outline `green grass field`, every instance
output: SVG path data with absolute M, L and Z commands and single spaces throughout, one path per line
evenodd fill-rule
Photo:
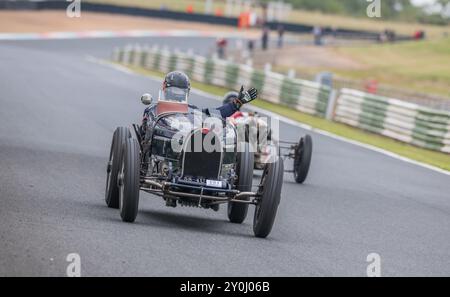
M 336 74 L 350 78 L 363 79 L 372 78 L 376 79 L 381 83 L 407 88 L 421 92 L 438 94 L 450 97 L 450 37 L 423 41 L 392 44 L 374 45 L 362 47 L 343 47 L 331 49 L 341 54 L 348 56 L 366 66 L 363 70 L 333 70 Z
M 388 44 L 357 45 L 346 47 L 328 47 L 323 49 L 330 59 L 344 57 L 358 63 L 359 67 L 333 67 L 333 63 L 319 67 L 296 66 L 291 64 L 287 65 L 277 65 L 274 71 L 285 72 L 290 68 L 294 68 L 305 77 L 313 77 L 317 73 L 323 71 L 331 71 L 338 77 L 358 81 L 365 81 L 369 79 L 376 79 L 381 85 L 422 93 L 438 95 L 442 97 L 450 98 L 450 37 L 442 37 L 429 40 Z
M 337 135 L 381 148 L 411 159 L 428 164 L 450 171 L 450 154 L 447 154 L 420 148 L 407 144 L 379 135 L 363 131 L 347 125 L 333 122 L 297 111 L 287 107 L 270 103 L 262 100 L 256 100 L 251 103 L 258 107 L 265 109 L 294 120 Z M 192 82 L 192 87 L 215 95 L 222 96 L 229 91 L 228 89 L 209 85 L 197 82 Z M 152 71 L 136 67 L 128 67 L 132 70 L 141 74 L 162 78 L 165 76 L 162 72 Z

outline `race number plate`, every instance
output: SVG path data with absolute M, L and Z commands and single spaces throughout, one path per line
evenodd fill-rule
M 211 187 L 215 187 L 220 188 L 222 187 L 222 181 L 213 180 L 209 180 L 207 179 L 206 181 L 206 185 Z

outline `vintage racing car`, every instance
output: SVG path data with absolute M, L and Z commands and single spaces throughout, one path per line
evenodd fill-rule
M 312 140 L 311 136 L 307 134 L 301 138 L 298 142 L 281 141 L 281 140 L 274 139 L 272 131 L 268 126 L 268 122 L 256 112 L 246 112 L 238 111 L 231 116 L 231 123 L 238 125 L 245 125 L 247 131 L 245 136 L 248 142 L 250 131 L 254 130 L 255 139 L 261 139 L 259 134 L 264 133 L 268 134 L 262 138 L 268 140 L 263 143 L 258 143 L 256 151 L 254 155 L 254 169 L 263 169 L 266 164 L 274 153 L 286 160 L 286 158 L 293 159 L 293 166 L 292 170 L 284 170 L 287 172 L 293 172 L 294 178 L 297 183 L 303 183 L 308 175 L 312 154 Z M 223 103 L 226 104 L 233 97 L 235 92 L 226 93 Z
M 188 109 L 180 108 L 172 102 L 158 100 L 155 104 L 150 94 L 145 94 L 140 98 L 143 103 L 150 106 L 150 117 L 147 123 L 146 132 L 143 137 L 139 125 L 134 124 L 132 129 L 125 127 L 119 127 L 114 131 L 107 168 L 106 189 L 105 199 L 108 207 L 119 208 L 122 221 L 133 222 L 138 214 L 139 192 L 142 191 L 162 197 L 167 206 L 193 206 L 218 210 L 220 204 L 228 204 L 228 219 L 234 223 L 241 223 L 245 220 L 249 205 L 255 205 L 253 228 L 255 237 L 266 237 L 272 228 L 280 200 L 283 181 L 283 159 L 276 157 L 272 162 L 264 164 L 261 179 L 257 185 L 252 187 L 254 163 L 254 156 L 248 143 L 238 137 L 235 126 L 222 119 L 218 125 L 216 117 L 213 125 L 208 126 L 204 119 L 198 120 L 205 115 Z M 209 150 L 203 146 L 199 150 L 194 148 L 198 139 L 203 143 L 207 141 L 213 144 L 216 150 Z M 195 124 L 201 122 L 200 126 Z

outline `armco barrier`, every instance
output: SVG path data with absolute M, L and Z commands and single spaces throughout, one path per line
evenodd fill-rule
M 176 69 L 186 72 L 193 80 L 209 84 L 236 90 L 242 85 L 256 87 L 262 99 L 277 104 L 281 104 L 303 112 L 343 123 L 420 147 L 450 153 L 450 112 L 436 110 L 391 98 L 384 97 L 349 89 L 341 89 L 337 98 L 333 97 L 336 91 L 328 87 L 315 82 L 296 79 L 277 73 L 255 69 L 247 65 L 240 65 L 224 60 L 203 57 L 177 51 L 173 52 L 155 47 L 128 46 L 121 49 L 116 49 L 113 53 L 113 60 L 117 62 L 163 72 L 168 72 Z
M 191 55 L 187 53 L 179 52 L 172 52 L 154 47 L 150 48 L 137 46 L 129 47 L 122 49 L 118 49 L 114 51 L 113 60 L 126 64 L 143 67 L 147 69 L 156 70 L 167 72 L 177 69 L 186 72 L 193 80 L 217 86 L 238 90 L 242 84 L 247 86 L 251 85 L 259 90 L 260 97 L 267 101 L 288 106 L 303 112 L 316 115 L 321 117 L 325 117 L 329 98 L 331 94 L 331 88 L 321 85 L 320 83 L 288 78 L 287 76 L 277 73 L 257 70 L 247 65 L 240 65 L 224 60 Z
M 349 89 L 342 89 L 336 103 L 334 119 L 336 121 L 344 123 L 421 147 L 444 152 L 450 153 L 450 112 L 434 110 L 410 103 L 391 98 L 384 97 Z

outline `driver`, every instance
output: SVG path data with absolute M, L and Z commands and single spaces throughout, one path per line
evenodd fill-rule
M 164 79 L 162 87 L 159 93 L 159 98 L 158 105 L 163 105 L 167 108 L 172 109 L 172 111 L 182 111 L 184 107 L 186 112 L 188 108 L 194 109 L 198 109 L 196 106 L 188 104 L 188 100 L 190 89 L 190 81 L 187 75 L 180 71 L 174 71 L 167 74 Z M 255 88 L 251 88 L 245 91 L 242 85 L 240 91 L 233 99 L 214 109 L 202 109 L 203 112 L 209 116 L 216 115 L 220 115 L 223 119 L 231 116 L 240 109 L 242 105 L 247 103 L 257 98 L 257 91 Z M 144 127 L 149 117 L 149 113 L 153 107 L 152 106 L 145 108 L 142 127 Z

